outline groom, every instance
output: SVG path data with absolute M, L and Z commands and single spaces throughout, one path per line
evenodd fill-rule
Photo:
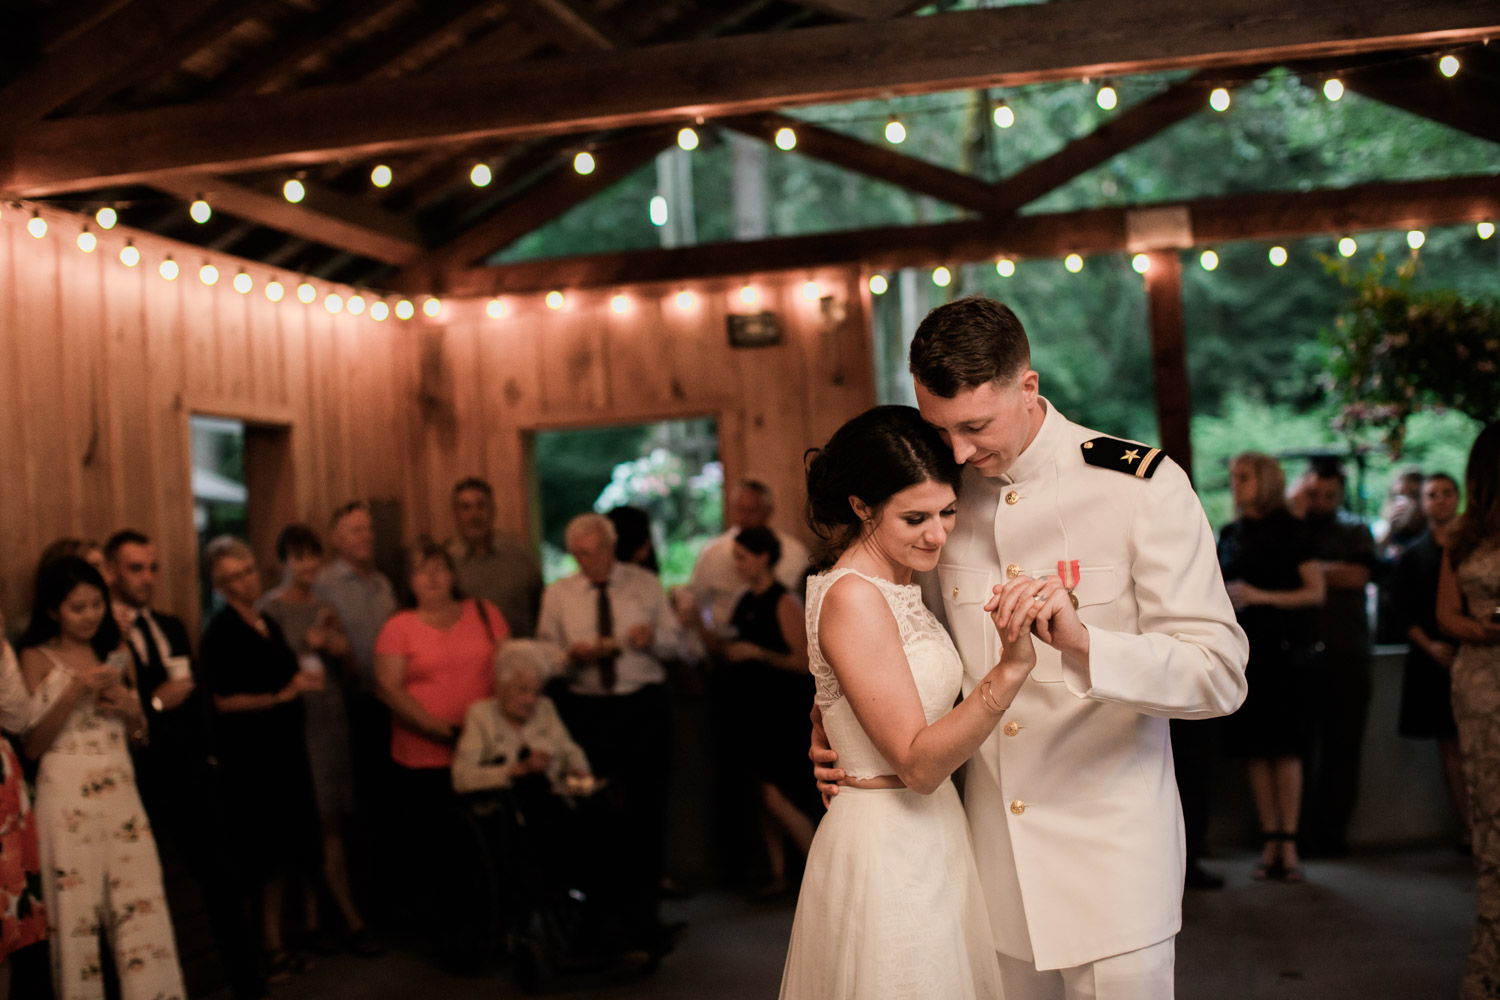
M 978 867 L 989 910 L 1007 1000 L 1163 1000 L 1171 997 L 1184 868 L 1182 822 L 1173 769 L 1167 720 L 1228 715 L 1245 699 L 1247 644 L 1225 591 L 1209 526 L 1184 471 L 1157 449 L 1100 435 L 1070 422 L 1040 395 L 1025 332 L 1010 308 L 973 296 L 934 309 L 919 326 L 911 347 L 910 368 L 922 417 L 935 427 L 966 469 L 957 522 L 923 596 L 948 626 L 966 667 L 966 692 L 999 657 L 998 636 L 988 614 L 1003 583 L 1022 575 L 1038 579 L 1035 589 L 1047 601 L 1034 629 L 1049 645 L 1038 645 L 1038 664 L 997 729 L 966 767 L 965 797 Z M 1006 627 L 1016 594 L 995 609 L 999 627 Z

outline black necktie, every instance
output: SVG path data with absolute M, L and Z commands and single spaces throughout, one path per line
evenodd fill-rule
M 597 629 L 601 640 L 614 635 L 613 616 L 607 581 L 593 583 L 597 591 Z M 606 692 L 613 692 L 616 682 L 616 665 L 617 653 L 599 657 L 598 662 L 601 684 Z
M 146 668 L 137 686 L 144 690 L 148 687 L 152 690 L 167 679 L 164 661 L 153 631 L 150 627 L 148 616 L 144 611 L 137 614 L 134 623 L 134 628 L 141 632 L 146 652 Z

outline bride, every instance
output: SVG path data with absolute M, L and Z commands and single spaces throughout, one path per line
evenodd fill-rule
M 950 776 L 988 737 L 1036 662 L 1029 631 L 1036 608 L 1006 625 L 1001 661 L 956 705 L 964 671 L 952 641 L 923 603 L 912 572 L 933 570 L 954 520 L 961 471 L 939 437 L 911 407 L 883 405 L 848 421 L 807 464 L 808 517 L 834 565 L 808 582 L 806 615 L 810 658 L 824 730 L 847 777 L 817 832 L 808 858 L 781 987 L 782 1000 L 900 998 L 985 1000 L 1001 996 L 994 944 L 974 862 L 965 815 Z

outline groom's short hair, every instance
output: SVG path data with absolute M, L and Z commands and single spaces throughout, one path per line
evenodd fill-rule
M 1030 368 L 1029 342 L 1021 322 L 1005 304 L 979 296 L 971 296 L 937 307 L 926 316 L 916 330 L 909 352 L 909 371 L 924 388 L 938 396 L 950 398 L 962 390 L 975 388 L 995 380 L 1009 381 Z

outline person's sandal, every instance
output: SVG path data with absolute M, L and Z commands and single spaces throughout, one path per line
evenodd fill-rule
M 1268 862 L 1263 860 L 1256 865 L 1252 873 L 1252 878 L 1257 881 L 1264 881 L 1275 880 L 1283 878 L 1285 871 L 1281 861 L 1278 849 L 1274 861 Z M 1264 833 L 1264 841 L 1263 850 L 1286 839 L 1286 835 L 1279 832 Z
M 1307 880 L 1306 872 L 1301 864 L 1287 865 L 1283 862 L 1280 862 L 1281 873 L 1279 878 L 1287 884 L 1304 884 Z M 1296 832 L 1283 832 L 1280 836 L 1280 840 L 1295 844 L 1297 837 Z

